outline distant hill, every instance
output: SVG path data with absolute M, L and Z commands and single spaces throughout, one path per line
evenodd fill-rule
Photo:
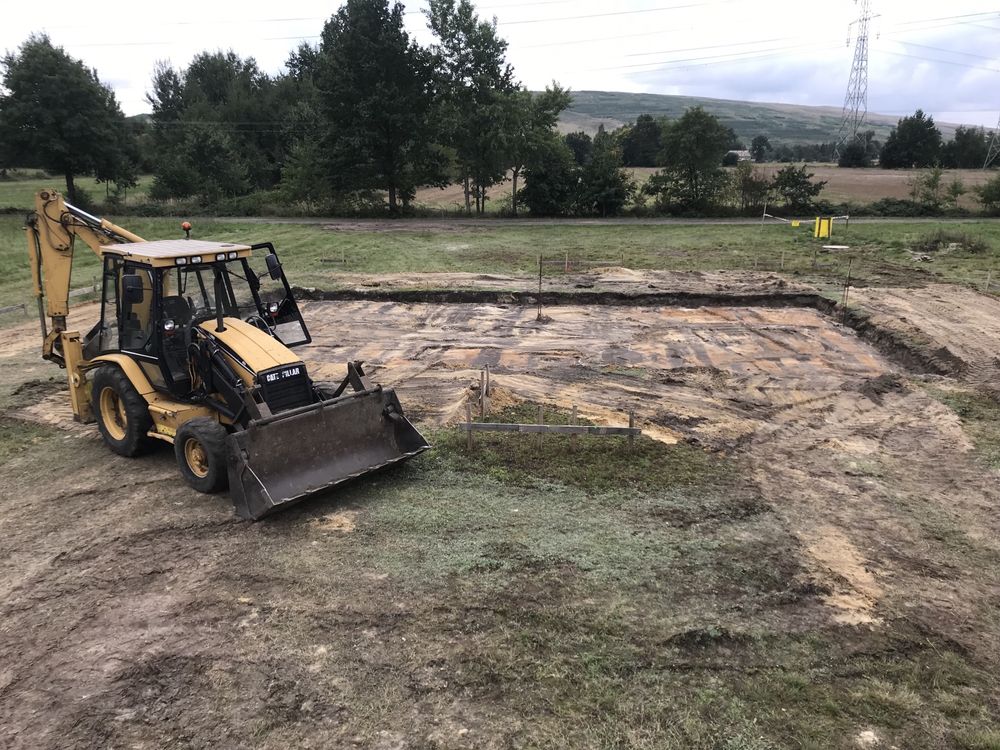
M 755 135 L 764 134 L 774 144 L 820 143 L 833 140 L 841 121 L 841 108 L 727 100 L 683 96 L 589 91 L 574 91 L 572 106 L 562 114 L 559 124 L 560 132 L 583 131 L 594 134 L 601 123 L 609 130 L 633 121 L 641 114 L 678 118 L 688 108 L 700 106 L 715 115 L 748 143 Z M 869 128 L 875 130 L 879 139 L 884 141 L 900 117 L 874 114 L 868 114 Z M 953 136 L 956 124 L 936 123 L 946 139 Z

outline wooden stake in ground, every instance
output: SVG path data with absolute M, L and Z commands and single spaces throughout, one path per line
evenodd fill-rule
M 635 428 L 635 416 L 634 411 L 629 411 L 629 429 L 631 430 Z M 629 446 L 630 450 L 634 450 L 635 446 L 635 439 L 634 434 L 630 434 L 628 438 L 629 442 Z
M 466 408 L 466 422 L 472 424 L 472 415 L 471 404 L 468 399 L 465 404 Z M 473 446 L 473 434 L 471 429 L 467 431 L 467 450 L 471 451 Z
M 992 268 L 988 272 L 986 283 L 984 289 L 984 293 L 988 295 L 990 286 L 992 274 Z
M 847 309 L 849 298 L 849 291 L 851 284 L 852 269 L 853 263 L 853 258 L 850 257 L 842 300 L 843 313 L 842 314 L 842 321 L 846 323 L 847 313 Z
M 486 410 L 486 387 L 485 372 L 484 370 L 480 372 L 480 406 L 479 410 L 481 419 L 485 418 Z
M 571 424 L 576 425 L 578 418 L 577 411 L 577 407 L 575 403 L 572 409 Z M 571 436 L 571 449 L 575 452 L 577 448 L 577 443 L 578 439 L 576 433 Z
M 536 320 L 541 321 L 543 317 L 542 310 L 542 300 L 541 296 L 542 292 L 542 256 L 538 255 L 538 289 L 537 302 L 538 308 Z
M 544 416 L 543 407 L 540 403 L 538 406 L 538 415 L 537 422 L 540 426 L 544 424 Z M 539 433 L 538 438 L 538 446 L 540 450 L 542 446 L 542 442 L 543 438 L 542 433 Z

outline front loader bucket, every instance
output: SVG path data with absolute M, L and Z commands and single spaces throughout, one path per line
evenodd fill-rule
M 251 422 L 247 429 L 231 434 L 228 439 L 228 469 L 231 493 L 237 514 L 243 518 L 256 520 L 288 507 L 298 501 L 356 477 L 417 455 L 428 448 L 429 444 L 403 415 L 397 398 L 392 390 L 373 388 L 280 413 L 274 416 Z

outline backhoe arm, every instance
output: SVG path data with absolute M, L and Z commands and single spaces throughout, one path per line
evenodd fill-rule
M 62 353 L 54 351 L 54 346 L 66 328 L 75 238 L 82 239 L 100 258 L 101 246 L 127 242 L 143 242 L 142 238 L 106 220 L 93 216 L 66 202 L 58 192 L 43 190 L 36 194 L 34 211 L 28 216 L 25 229 L 35 294 L 37 300 L 43 341 L 43 357 L 64 364 Z M 47 330 L 46 317 L 51 319 L 52 331 Z

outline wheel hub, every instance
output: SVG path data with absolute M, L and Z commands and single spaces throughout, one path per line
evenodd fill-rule
M 125 438 L 128 425 L 128 420 L 122 400 L 117 392 L 113 388 L 107 387 L 100 392 L 100 408 L 102 421 L 106 430 L 113 439 L 119 441 Z
M 207 453 L 202 445 L 197 439 L 190 437 L 185 441 L 184 448 L 184 453 L 187 464 L 190 470 L 199 478 L 203 478 L 207 476 L 209 472 L 209 465 Z

